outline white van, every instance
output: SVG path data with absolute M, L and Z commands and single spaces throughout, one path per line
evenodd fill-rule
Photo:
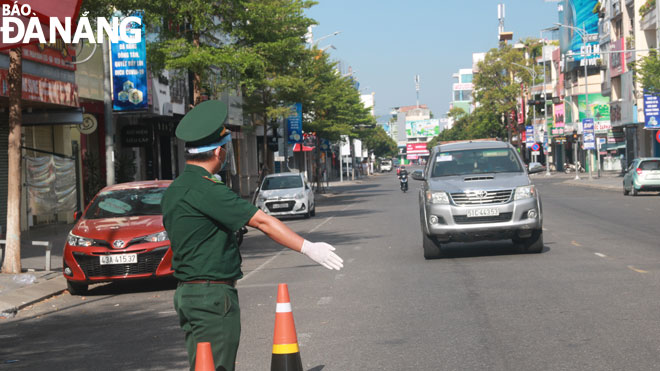
M 380 167 L 381 172 L 385 172 L 386 171 L 391 172 L 392 170 L 392 161 L 389 159 L 383 159 L 385 160 L 381 160 Z

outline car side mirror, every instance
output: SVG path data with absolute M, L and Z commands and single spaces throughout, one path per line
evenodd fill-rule
M 422 181 L 425 180 L 423 173 L 415 171 L 415 172 L 412 173 L 411 176 L 413 179 Z

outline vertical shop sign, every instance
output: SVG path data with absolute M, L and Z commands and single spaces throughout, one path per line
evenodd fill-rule
M 583 134 L 584 150 L 591 150 L 595 149 L 595 134 L 594 119 L 590 118 L 584 118 L 583 121 Z
M 113 98 L 113 109 L 116 111 L 127 111 L 146 110 L 148 107 L 147 74 L 146 57 L 146 46 L 145 37 L 142 37 L 138 43 L 129 43 L 119 40 L 119 42 L 111 44 L 112 66 Z M 130 23 L 126 26 L 132 29 L 136 29 L 141 28 L 141 34 L 145 35 L 143 22 L 139 22 L 142 24 Z M 132 16 L 142 18 L 142 13 L 138 12 Z M 126 30 L 127 34 L 131 34 L 132 31 Z
M 303 138 L 302 123 L 302 103 L 295 103 L 291 108 L 295 113 L 286 118 L 287 123 L 288 143 L 291 144 L 298 143 L 302 142 Z

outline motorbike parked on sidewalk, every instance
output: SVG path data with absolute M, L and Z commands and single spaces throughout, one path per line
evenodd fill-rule
M 576 169 L 576 165 L 568 163 L 564 163 L 564 170 L 566 174 L 574 173 Z M 578 171 L 582 173 L 586 172 L 585 171 L 580 162 L 581 161 L 577 161 Z

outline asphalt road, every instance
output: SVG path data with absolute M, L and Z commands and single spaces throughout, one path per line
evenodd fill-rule
M 400 193 L 395 174 L 383 174 L 356 185 L 342 187 L 342 192 L 320 200 L 316 218 L 287 220 L 287 224 L 310 240 L 331 242 L 346 262 L 342 272 L 326 270 L 299 254 L 282 249 L 253 229 L 246 237 L 243 248 L 245 277 L 239 283 L 243 330 L 237 370 L 268 370 L 270 364 L 277 283 L 288 283 L 304 369 L 308 370 L 660 370 L 660 317 L 658 293 L 660 286 L 660 247 L 656 217 L 660 198 L 654 193 L 633 198 L 618 192 L 572 187 L 561 183 L 567 177 L 533 177 L 542 195 L 545 218 L 545 250 L 540 254 L 518 254 L 509 241 L 448 245 L 450 258 L 426 261 L 422 254 L 417 201 L 417 184 L 413 179 L 409 193 Z M 183 336 L 172 308 L 173 282 L 98 285 L 84 298 L 64 294 L 22 311 L 13 320 L 0 322 L 0 370 L 182 370 L 187 369 Z

